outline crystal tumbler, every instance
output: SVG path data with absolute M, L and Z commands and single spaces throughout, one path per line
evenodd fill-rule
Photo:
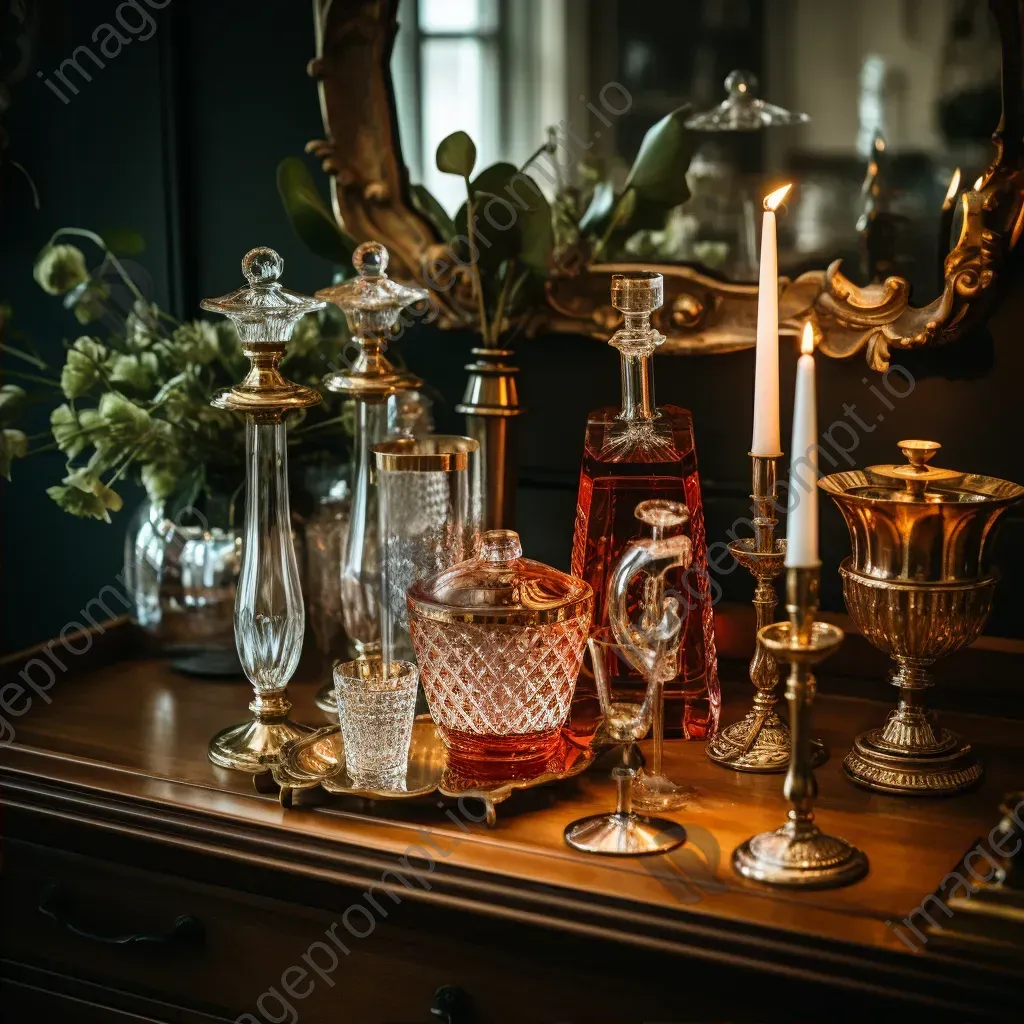
M 354 787 L 378 790 L 383 789 L 401 790 L 405 784 L 418 686 L 418 670 L 413 663 L 392 660 L 387 666 L 378 656 L 337 664 L 334 670 L 335 692 L 343 740 L 346 772 Z
M 474 512 L 471 482 L 477 470 L 479 442 L 461 436 L 431 435 L 419 438 L 400 438 L 373 446 L 378 480 L 381 569 L 381 634 L 384 660 L 414 660 L 406 597 L 407 589 L 415 582 L 477 555 L 479 548 L 479 516 Z

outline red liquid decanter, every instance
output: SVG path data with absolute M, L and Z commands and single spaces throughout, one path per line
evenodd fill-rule
M 651 313 L 663 304 L 663 280 L 661 274 L 642 272 L 612 276 L 612 305 L 624 315 L 624 325 L 608 342 L 620 350 L 623 394 L 621 409 L 606 407 L 591 412 L 587 423 L 572 554 L 572 574 L 590 583 L 595 595 L 593 630 L 608 626 L 608 582 L 625 546 L 648 533 L 649 527 L 634 515 L 639 503 L 652 498 L 683 502 L 690 511 L 687 523 L 663 529 L 666 537 L 682 532 L 691 538 L 693 557 L 689 569 L 674 569 L 665 576 L 665 592 L 677 596 L 684 622 L 677 678 L 665 684 L 666 736 L 707 740 L 717 729 L 721 699 L 717 667 L 703 509 L 690 411 L 677 406 L 654 407 L 652 359 L 655 348 L 665 340 L 651 325 Z M 571 721 L 574 732 L 583 737 L 593 733 L 598 723 L 596 688 L 588 665 L 576 690 Z M 644 584 L 637 579 L 629 596 L 630 612 L 644 613 Z M 634 683 L 639 697 L 644 685 L 638 676 Z

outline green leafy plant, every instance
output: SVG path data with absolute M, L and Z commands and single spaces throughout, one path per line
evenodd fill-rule
M 485 345 L 496 346 L 515 323 L 521 323 L 541 298 L 544 280 L 552 273 L 572 273 L 589 262 L 627 255 L 630 237 L 664 227 L 669 212 L 690 198 L 685 176 L 694 150 L 694 136 L 684 126 L 690 108 L 684 105 L 650 127 L 621 188 L 602 178 L 592 165 L 581 164 L 570 182 L 556 156 L 555 129 L 549 129 L 548 138 L 520 168 L 504 161 L 477 171 L 477 148 L 471 136 L 460 130 L 444 138 L 437 147 L 435 161 L 439 171 L 462 179 L 467 197 L 453 218 L 421 183 L 409 187 L 412 207 L 431 224 L 451 259 L 429 257 L 432 264 L 445 263 L 447 274 L 424 269 L 428 282 L 440 290 L 452 291 L 453 304 L 466 311 L 461 323 L 478 331 Z M 321 198 L 302 159 L 289 157 L 278 169 L 278 187 L 294 230 L 310 249 L 345 270 L 355 241 L 343 231 Z M 556 174 L 544 176 L 555 183 L 550 201 L 530 167 L 546 155 Z
M 55 234 L 36 259 L 34 278 L 47 293 L 61 297 L 87 332 L 65 344 L 65 360 L 57 375 L 37 353 L 3 343 L 4 354 L 32 366 L 31 371 L 5 368 L 5 375 L 26 380 L 42 391 L 39 399 L 51 405 L 49 434 L 31 438 L 7 426 L 25 403 L 26 393 L 19 385 L 4 385 L 0 393 L 0 471 L 9 476 L 11 459 L 27 454 L 30 441 L 44 441 L 35 451 L 58 449 L 66 458 L 65 477 L 46 492 L 70 514 L 106 520 L 123 506 L 117 486 L 127 478 L 142 483 L 151 501 L 196 502 L 201 496 L 230 498 L 239 492 L 244 476 L 244 424 L 241 417 L 209 405 L 213 392 L 241 381 L 248 367 L 232 322 L 178 321 L 146 299 L 115 253 L 114 244 L 89 231 L 65 228 Z M 281 366 L 289 377 L 315 387 L 330 364 L 340 361 L 347 333 L 339 311 L 310 314 L 298 323 Z M 350 413 L 328 392 L 325 403 L 290 421 L 291 464 L 298 469 L 312 462 L 338 463 L 351 432 Z M 103 255 L 99 266 L 89 271 L 82 250 L 66 241 L 70 236 L 91 241 Z M 116 244 L 138 252 L 138 240 L 121 235 Z
M 277 170 L 277 186 L 288 216 L 296 232 L 313 253 L 335 264 L 342 269 L 348 268 L 357 243 L 338 224 L 333 214 L 321 197 L 306 165 L 300 157 L 290 157 L 281 162 Z

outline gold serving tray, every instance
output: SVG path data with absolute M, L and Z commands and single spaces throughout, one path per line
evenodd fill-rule
M 353 785 L 345 770 L 344 755 L 340 725 L 331 725 L 285 745 L 280 762 L 271 768 L 273 779 L 279 788 L 281 805 L 287 808 L 292 806 L 294 792 L 318 787 L 326 793 L 384 800 L 408 799 L 426 796 L 435 792 L 450 798 L 468 797 L 478 799 L 485 805 L 487 826 L 496 824 L 496 806 L 508 799 L 515 790 L 532 788 L 574 777 L 584 771 L 595 758 L 595 747 L 582 747 L 563 732 L 560 744 L 541 774 L 525 780 L 485 781 L 465 776 L 448 768 L 446 749 L 430 716 L 422 714 L 414 722 L 405 789 L 368 790 Z

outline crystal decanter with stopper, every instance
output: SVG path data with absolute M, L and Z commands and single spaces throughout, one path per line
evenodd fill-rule
M 655 348 L 665 340 L 651 325 L 651 313 L 663 304 L 663 278 L 658 273 L 638 273 L 612 276 L 612 305 L 624 315 L 624 325 L 609 341 L 620 351 L 623 395 L 622 408 L 606 407 L 591 412 L 587 423 L 572 554 L 572 573 L 590 583 L 595 595 L 594 630 L 609 626 L 608 583 L 627 545 L 645 534 L 646 523 L 635 514 L 639 503 L 657 498 L 686 505 L 690 516 L 661 531 L 664 538 L 684 533 L 692 541 L 692 562 L 689 568 L 675 567 L 664 576 L 664 591 L 678 597 L 684 622 L 677 674 L 665 683 L 666 735 L 701 740 L 713 735 L 719 719 L 720 699 L 702 503 L 690 412 L 677 406 L 654 406 L 652 359 Z M 594 681 L 583 676 L 577 689 L 572 718 L 572 730 L 583 737 L 596 729 L 599 716 Z M 636 578 L 629 593 L 629 612 L 644 610 L 645 580 Z M 644 684 L 637 675 L 638 693 Z
M 368 657 L 381 654 L 380 610 L 381 580 L 378 534 L 378 496 L 372 446 L 386 440 L 388 429 L 388 401 L 392 396 L 418 388 L 423 382 L 410 374 L 399 372 L 385 357 L 386 346 L 404 308 L 429 297 L 425 290 L 402 285 L 387 278 L 388 252 L 380 242 L 370 241 L 358 246 L 353 255 L 356 278 L 318 292 L 317 296 L 337 305 L 344 313 L 357 350 L 351 364 L 324 377 L 324 387 L 355 401 L 356 411 L 353 444 L 353 473 L 350 523 L 341 565 L 341 602 L 345 632 L 354 644 L 358 657 Z M 331 713 L 336 709 L 334 687 L 326 686 L 317 695 L 316 704 Z
M 238 656 L 256 694 L 250 706 L 254 719 L 218 733 L 210 742 L 208 756 L 215 765 L 256 773 L 279 759 L 283 744 L 311 730 L 288 720 L 287 685 L 297 666 L 303 644 L 305 615 L 291 528 L 288 483 L 285 413 L 318 404 L 322 399 L 316 390 L 295 384 L 282 376 L 278 367 L 296 323 L 304 314 L 325 307 L 322 301 L 285 290 L 278 282 L 284 262 L 272 249 L 260 248 L 248 252 L 241 263 L 247 286 L 225 297 L 203 300 L 201 308 L 226 315 L 235 323 L 243 351 L 253 365 L 240 385 L 216 393 L 211 404 L 246 415 L 246 496 L 242 562 L 236 595 L 234 626 Z

